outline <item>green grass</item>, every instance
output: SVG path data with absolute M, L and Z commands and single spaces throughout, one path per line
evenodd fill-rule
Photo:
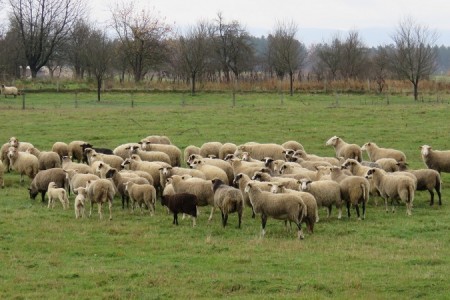
M 304 241 L 298 241 L 294 230 L 286 233 L 282 221 L 268 220 L 266 238 L 260 238 L 260 219 L 252 220 L 249 211 L 245 211 L 242 228 L 237 228 L 237 216 L 231 215 L 227 228 L 222 228 L 218 211 L 211 223 L 206 222 L 208 209 L 204 207 L 194 230 L 189 220 L 183 220 L 178 227 L 171 225 L 172 217 L 166 214 L 158 203 L 155 217 L 121 210 L 119 198 L 114 201 L 113 221 L 99 220 L 95 210 L 92 219 L 75 220 L 73 209 L 64 212 L 59 203 L 50 211 L 38 201 L 28 200 L 28 178 L 22 186 L 16 173 L 5 174 L 6 187 L 0 193 L 0 298 L 5 299 L 67 298 L 86 299 L 111 298 L 156 299 L 218 298 L 222 297 L 242 299 L 266 298 L 363 299 L 447 299 L 450 286 L 448 281 L 450 236 L 450 210 L 448 206 L 450 175 L 443 173 L 443 206 L 428 207 L 429 192 L 416 192 L 412 217 L 406 217 L 404 204 L 399 206 L 395 214 L 385 213 L 384 206 L 369 205 L 366 220 L 358 222 L 353 209 L 351 219 L 336 220 L 336 209 L 328 221 L 323 210 L 313 235 L 307 233 Z M 0 140 L 5 142 L 12 136 L 32 143 L 41 150 L 49 150 L 55 141 L 86 140 L 99 147 L 114 147 L 122 143 L 135 141 L 152 134 L 165 134 L 181 149 L 191 144 L 199 146 L 206 141 L 232 142 L 237 144 L 249 141 L 281 143 L 288 140 L 300 141 L 309 153 L 332 156 L 335 152 L 324 144 L 329 137 L 337 135 L 349 142 L 361 144 L 371 140 L 379 145 L 403 150 L 413 168 L 423 168 L 418 147 L 424 144 L 432 145 L 436 149 L 449 149 L 449 103 L 445 101 L 437 103 L 431 99 L 418 103 L 409 98 L 391 96 L 386 106 L 386 99 L 373 96 L 341 95 L 297 95 L 292 98 L 275 94 L 251 93 L 237 95 L 236 106 L 232 107 L 231 94 L 201 94 L 194 97 L 179 93 L 139 94 L 105 94 L 101 103 L 95 102 L 95 94 L 78 94 L 76 104 L 74 94 L 39 94 L 26 95 L 26 110 L 22 110 L 22 98 L 0 98 Z

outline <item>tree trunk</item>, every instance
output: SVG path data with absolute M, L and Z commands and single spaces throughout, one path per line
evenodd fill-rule
M 98 78 L 97 81 L 97 101 L 100 102 L 101 97 L 101 93 L 102 79 Z
M 418 101 L 418 82 L 414 82 L 413 84 L 414 88 L 414 100 L 417 101 Z
M 197 74 L 193 73 L 191 75 L 191 94 L 192 96 L 195 95 L 196 90 L 195 92 L 195 90 L 196 86 L 195 88 L 196 75 Z
M 293 96 L 293 72 L 291 72 L 293 71 L 289 72 L 290 86 L 290 96 Z

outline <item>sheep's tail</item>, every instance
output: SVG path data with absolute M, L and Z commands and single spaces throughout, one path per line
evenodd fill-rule
M 299 223 L 302 223 L 303 221 L 307 216 L 307 207 L 303 200 L 300 203 L 301 207 L 301 211 L 299 215 Z
M 369 192 L 370 191 L 366 190 L 366 185 L 365 183 L 361 183 L 360 186 L 362 191 L 363 201 L 366 203 L 368 203 L 369 199 Z

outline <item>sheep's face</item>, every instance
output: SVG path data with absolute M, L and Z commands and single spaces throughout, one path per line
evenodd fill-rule
M 170 174 L 170 170 L 173 168 L 164 167 L 159 169 L 162 175 L 166 176 L 170 176 L 171 172 Z
M 424 158 L 425 157 L 429 155 L 429 150 L 433 149 L 430 147 L 432 146 L 424 145 L 420 147 L 421 149 L 421 154 Z
M 275 173 L 282 174 L 281 172 L 281 168 L 284 166 L 284 162 L 280 161 L 276 160 L 278 161 L 274 161 L 273 166 L 273 170 Z
M 13 137 L 12 136 L 9 140 L 9 145 L 12 147 L 17 147 L 19 146 L 19 142 L 17 138 Z
M 311 184 L 311 181 L 309 180 L 304 180 L 300 181 L 300 184 L 301 190 L 305 191 L 308 190 L 309 184 Z
M 365 177 L 366 179 L 370 179 L 373 178 L 373 174 L 377 171 L 374 169 L 369 169 L 366 174 Z
M 255 180 L 261 180 L 262 174 L 261 176 L 261 172 L 255 172 L 254 176 L 250 179 Z
M 328 140 L 325 145 L 328 146 L 335 146 L 337 144 L 339 137 L 335 136 L 334 136 Z
M 29 188 L 30 199 L 35 200 L 36 196 L 38 195 L 38 191 L 36 190 L 32 190 L 34 189 Z
M 280 186 L 276 184 L 271 184 L 270 187 L 270 192 L 275 194 L 279 193 L 280 189 Z
M 18 152 L 17 148 L 15 147 L 9 147 L 7 154 L 7 157 L 10 159 L 14 158 L 15 156 Z
M 249 184 L 247 184 L 244 190 L 244 192 L 249 193 L 251 188 L 252 188 L 252 186 L 249 182 Z
M 284 174 L 289 167 L 289 166 L 285 164 L 283 165 L 279 168 L 279 172 L 280 174 Z

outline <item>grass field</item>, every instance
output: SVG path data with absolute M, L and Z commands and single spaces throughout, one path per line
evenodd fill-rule
M 261 298 L 366 299 L 447 299 L 450 288 L 448 277 L 450 266 L 450 211 L 448 203 L 450 196 L 450 174 L 443 174 L 443 206 L 429 207 L 429 192 L 416 192 L 412 217 L 407 217 L 404 204 L 399 206 L 395 214 L 385 212 L 383 205 L 375 206 L 372 198 L 367 211 L 367 220 L 357 221 L 354 210 L 350 219 L 337 220 L 335 208 L 327 221 L 324 210 L 313 234 L 307 234 L 303 241 L 296 240 L 295 230 L 286 233 L 283 222 L 268 219 L 266 238 L 260 238 L 260 219 L 251 219 L 249 210 L 245 210 L 242 228 L 237 229 L 237 217 L 231 214 L 227 228 L 222 228 L 218 211 L 211 223 L 207 222 L 207 207 L 203 208 L 195 229 L 189 220 L 181 221 L 178 227 L 171 225 L 172 219 L 158 203 L 156 215 L 152 217 L 122 210 L 119 198 L 115 200 L 112 221 L 100 220 L 95 212 L 91 219 L 75 220 L 73 209 L 63 211 L 59 202 L 54 210 L 49 210 L 38 200 L 34 202 L 28 198 L 29 178 L 21 185 L 15 172 L 5 175 L 5 188 L 0 190 L 0 298 L 5 299 L 115 299 L 171 299 L 226 298 L 247 299 Z M 450 109 L 448 101 L 414 102 L 411 97 L 406 98 L 390 96 L 389 100 L 373 96 L 339 95 L 297 95 L 293 97 L 259 93 L 238 94 L 233 108 L 230 94 L 201 94 L 194 97 L 179 93 L 141 94 L 106 94 L 100 103 L 95 101 L 95 94 L 40 94 L 27 94 L 26 109 L 22 111 L 22 98 L 0 98 L 0 140 L 5 142 L 12 136 L 32 143 L 41 150 L 49 150 L 55 141 L 87 140 L 96 146 L 113 148 L 122 143 L 133 142 L 152 134 L 168 135 L 174 144 L 182 149 L 191 144 L 199 146 L 206 141 L 232 142 L 238 144 L 249 141 L 282 143 L 288 140 L 296 140 L 303 144 L 307 152 L 332 157 L 334 150 L 324 145 L 327 139 L 336 134 L 346 141 L 361 145 L 368 141 L 376 142 L 380 146 L 404 150 L 411 168 L 424 168 L 418 147 L 427 143 L 435 149 L 449 149 L 450 124 L 448 120 Z

